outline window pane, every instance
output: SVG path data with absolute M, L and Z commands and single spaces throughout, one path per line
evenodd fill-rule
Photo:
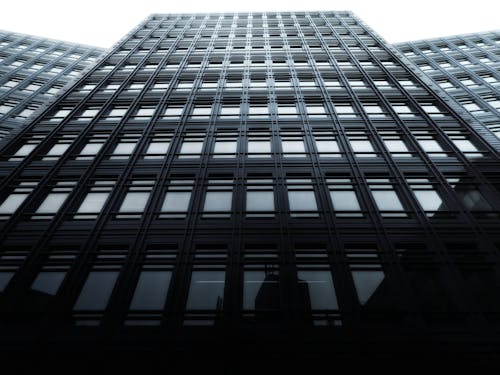
M 181 147 L 180 154 L 183 154 L 180 157 L 184 158 L 193 157 L 193 158 L 198 157 L 202 150 L 203 144 L 202 140 L 201 142 L 183 142 L 182 146 Z
M 149 198 L 149 193 L 145 192 L 128 192 L 118 212 L 143 212 Z
M 262 310 L 279 309 L 280 303 L 279 278 L 278 274 L 264 271 L 245 271 L 244 276 L 243 303 L 243 310 Z
M 189 292 L 186 309 L 195 309 L 218 310 L 222 308 L 224 291 L 225 275 L 225 271 L 193 271 L 192 273 Z
M 36 211 L 36 213 L 56 213 L 69 195 L 68 193 L 50 193 L 46 198 L 39 207 Z
M 288 194 L 290 209 L 292 211 L 317 211 L 318 209 L 316 201 L 314 191 L 289 191 Z
M 249 155 L 249 157 L 269 156 L 271 152 L 271 142 L 266 140 L 267 141 L 248 141 L 248 153 L 251 154 L 262 154 L 260 155 Z
M 274 202 L 274 193 L 271 191 L 247 191 L 246 208 L 247 211 L 275 211 Z
M 168 142 L 151 142 L 146 151 L 146 154 L 151 155 L 164 155 L 167 153 L 170 143 Z M 147 157 L 151 159 L 151 156 Z
M 395 192 L 391 190 L 376 190 L 372 192 L 373 196 L 375 200 L 377 206 L 379 210 L 384 211 L 404 211 L 404 209 L 400 202 L 399 198 Z
M 237 142 L 235 141 L 216 141 L 214 148 L 214 154 L 224 154 L 222 155 L 214 155 L 214 157 L 235 157 L 237 146 Z
M 141 310 L 159 310 L 163 309 L 166 299 L 171 277 L 171 271 L 143 271 L 140 276 L 138 282 L 130 307 L 130 309 Z
M 284 152 L 286 157 L 300 157 L 304 156 L 303 153 L 305 153 L 305 148 L 304 143 L 302 140 L 298 141 L 284 141 L 286 140 L 282 141 L 282 144 L 283 154 Z
M 14 213 L 24 201 L 27 198 L 28 194 L 13 194 L 8 197 L 5 200 L 0 206 L 0 214 L 7 214 Z
M 187 212 L 188 210 L 190 200 L 191 196 L 191 192 L 167 192 L 164 202 L 161 209 L 162 212 Z
M 303 270 L 298 272 L 298 278 L 299 284 L 305 285 L 306 283 L 309 300 L 303 302 L 309 302 L 309 306 L 314 310 L 324 309 L 333 310 L 338 309 L 337 299 L 333 283 L 332 276 L 330 271 L 307 271 Z
M 230 211 L 232 206 L 232 192 L 226 191 L 211 191 L 206 193 L 206 196 L 203 210 L 206 212 L 221 211 Z
M 3 292 L 9 283 L 14 274 L 14 272 L 0 272 L 0 292 Z
M 428 211 L 438 211 L 442 204 L 442 201 L 439 195 L 435 191 L 431 190 L 414 190 L 414 193 L 423 209 L 423 210 Z
M 82 150 L 81 149 L 80 155 L 95 155 L 99 152 L 103 145 L 103 143 L 90 143 L 86 145 L 85 146 Z
M 107 305 L 115 284 L 118 277 L 118 272 L 110 271 L 108 272 L 90 272 L 90 273 L 81 291 L 78 299 L 75 304 L 74 309 L 77 310 L 104 310 Z
M 349 191 L 332 190 L 330 193 L 333 205 L 335 210 L 342 211 L 360 211 L 361 209 L 358 202 L 357 197 L 354 191 Z
M 318 150 L 319 153 L 336 153 L 340 152 L 337 142 L 333 140 L 316 140 L 316 146 Z
M 374 293 L 384 279 L 384 273 L 381 271 L 352 271 L 352 275 L 359 302 L 362 305 L 366 304 L 370 298 Z
M 47 272 L 41 271 L 38 275 L 32 284 L 31 289 L 35 290 L 52 295 L 56 294 L 67 272 Z
M 77 213 L 93 213 L 100 212 L 106 201 L 108 197 L 109 193 L 88 193 L 78 210 Z

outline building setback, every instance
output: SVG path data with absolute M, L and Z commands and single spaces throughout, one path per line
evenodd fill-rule
M 428 75 L 438 87 L 440 91 L 444 90 L 459 105 L 463 108 L 467 118 L 472 117 L 475 121 L 477 131 L 498 150 L 500 146 L 500 89 L 500 31 L 485 32 L 401 43 L 394 45 L 424 73 Z
M 4 146 L 0 158 L 0 243 L 0 305 L 4 324 L 0 344 L 10 354 L 59 352 L 58 359 L 85 356 L 86 360 L 119 356 L 121 362 L 161 353 L 165 366 L 183 369 L 211 364 L 252 374 L 267 360 L 281 360 L 292 368 L 298 363 L 337 363 L 372 364 L 368 359 L 417 360 L 418 364 L 460 353 L 460 359 L 487 358 L 498 350 L 499 301 L 498 256 L 500 250 L 498 152 L 458 115 L 458 105 L 432 91 L 422 73 L 402 62 L 402 56 L 350 12 L 251 13 L 247 14 L 156 14 L 147 18 Z
M 80 76 L 83 70 L 95 62 L 105 50 L 99 48 L 82 45 L 0 30 L 0 140 L 7 136 L 11 131 L 25 124 L 28 117 L 36 110 L 53 98 L 69 82 Z

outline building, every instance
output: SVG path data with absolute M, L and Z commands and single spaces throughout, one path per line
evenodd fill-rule
M 395 46 L 423 72 L 429 76 L 439 87 L 439 91 L 444 91 L 456 101 L 467 113 L 466 118 L 473 117 L 477 131 L 498 150 L 500 146 L 500 96 L 499 92 L 500 84 L 500 31 L 485 32 L 395 44 Z
M 53 98 L 69 82 L 80 76 L 83 70 L 95 62 L 104 51 L 103 49 L 44 38 L 0 30 L 0 141 L 13 130 L 23 125 L 32 113 Z
M 350 12 L 241 13 L 241 14 L 155 14 L 146 19 L 3 147 L 0 162 L 0 200 L 1 236 L 0 277 L 3 354 L 22 357 L 28 353 L 65 353 L 55 358 L 114 358 L 127 367 L 132 358 L 161 356 L 164 365 L 179 369 L 216 364 L 225 369 L 233 363 L 240 373 L 255 373 L 268 360 L 293 367 L 299 363 L 373 365 L 372 360 L 411 361 L 412 366 L 453 357 L 462 360 L 495 358 L 499 345 L 498 255 L 500 250 L 498 152 L 457 114 L 461 107 L 431 90 L 424 75 L 402 62 L 403 56 Z

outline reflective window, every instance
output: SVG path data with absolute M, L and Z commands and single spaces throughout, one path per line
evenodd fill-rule
M 263 133 L 254 133 L 249 135 L 248 142 L 248 158 L 263 157 L 271 157 L 271 142 L 269 138 L 269 134 Z
M 9 196 L 7 196 L 0 206 L 0 219 L 6 219 L 17 210 L 37 185 L 37 182 L 31 182 L 25 181 L 20 183 Z
M 66 272 L 43 271 L 39 273 L 31 286 L 31 289 L 52 295 L 55 295 L 59 289 L 59 288 L 65 277 Z
M 118 272 L 114 271 L 91 271 L 74 306 L 74 310 L 105 310 L 118 277 Z
M 193 271 L 191 275 L 191 279 L 188 298 L 186 306 L 186 309 L 191 310 L 221 310 L 223 305 L 225 277 L 225 271 Z
M 243 299 L 243 310 L 273 310 L 278 309 L 280 305 L 279 290 L 279 275 L 277 270 L 272 268 L 268 270 L 245 270 L 244 274 Z
M 311 185 L 312 181 L 308 179 L 287 179 L 288 189 L 288 197 L 290 213 L 291 217 L 315 217 L 319 216 L 315 193 Z
M 237 145 L 237 138 L 226 138 L 218 137 L 215 142 L 213 153 L 213 158 L 232 158 L 236 157 Z
M 272 180 L 248 180 L 248 183 L 246 195 L 246 205 L 247 217 L 273 217 L 275 209 L 274 197 L 274 193 L 272 184 Z
M 171 275 L 171 271 L 142 271 L 139 278 L 130 307 L 131 310 L 162 310 L 165 304 L 166 299 L 170 283 Z
M 351 271 L 354 284 L 357 294 L 359 303 L 362 305 L 365 305 L 376 291 L 384 279 L 386 277 L 382 271 L 370 271 L 364 270 L 360 271 L 356 270 Z
M 334 310 L 338 309 L 338 306 L 336 294 L 333 283 L 331 272 L 326 270 L 298 270 L 298 283 L 307 289 L 307 294 L 303 293 L 309 298 L 309 301 L 303 301 L 313 310 Z
M 181 148 L 179 152 L 179 157 L 180 159 L 193 158 L 199 158 L 202 150 L 204 142 L 203 139 L 187 138 L 185 138 L 181 146 Z
M 193 186 L 193 180 L 172 180 L 168 188 L 161 210 L 160 218 L 185 218 L 187 214 L 191 197 Z
M 142 215 L 149 200 L 150 195 L 155 181 L 148 181 L 136 180 L 131 182 L 131 186 L 129 187 L 124 199 L 118 211 L 120 214 L 116 215 L 116 218 L 140 218 Z
M 404 212 L 404 208 L 397 194 L 394 190 L 393 186 L 390 184 L 388 179 L 369 179 L 368 181 L 370 185 L 371 192 L 376 204 L 378 209 L 381 211 L 381 215 L 387 217 L 396 217 L 407 216 Z

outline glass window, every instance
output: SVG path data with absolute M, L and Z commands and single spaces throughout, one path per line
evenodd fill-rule
M 434 139 L 426 139 L 418 138 L 417 140 L 419 144 L 425 152 L 429 153 L 429 156 L 433 157 L 445 157 L 446 155 L 447 154 L 442 152 L 444 151 L 439 143 Z
M 307 294 L 309 298 L 308 304 L 312 310 L 337 310 L 338 306 L 336 294 L 333 283 L 331 272 L 326 270 L 298 270 L 298 279 L 299 285 L 302 285 L 307 288 Z
M 349 141 L 352 148 L 354 152 L 357 157 L 371 157 L 378 156 L 373 152 L 375 151 L 370 141 L 365 139 L 356 139 L 350 138 Z
M 110 297 L 118 277 L 118 272 L 114 271 L 91 271 L 74 306 L 74 310 L 102 310 L 106 309 Z
M 400 201 L 398 196 L 395 191 L 391 190 L 374 190 L 372 192 L 375 202 L 377 206 L 380 211 L 405 211 Z
M 39 273 L 31 286 L 31 289 L 52 295 L 55 295 L 59 289 L 59 288 L 65 277 L 66 272 L 43 271 Z
M 153 140 L 149 145 L 147 149 L 146 150 L 146 155 L 143 157 L 146 159 L 155 159 L 162 158 L 167 154 L 170 144 L 170 142 L 166 141 L 155 141 Z
M 358 300 L 361 305 L 365 305 L 376 291 L 379 286 L 385 278 L 383 271 L 354 271 L 353 269 L 352 274 L 353 280 L 356 291 L 357 292 Z
M 125 197 L 120 207 L 119 212 L 138 212 L 143 213 L 148 201 L 150 193 L 148 192 L 128 192 Z
M 79 156 L 76 157 L 77 160 L 86 160 L 91 159 L 96 156 L 103 146 L 104 142 L 95 142 L 86 144 L 80 152 Z
M 19 159 L 20 157 L 24 157 L 28 155 L 36 148 L 38 144 L 25 144 L 18 149 L 15 154 L 14 154 L 12 159 L 15 160 Z
M 77 214 L 100 213 L 102 209 L 107 200 L 110 193 L 108 192 L 89 192 L 81 204 L 77 211 Z
M 28 196 L 30 194 L 24 194 L 14 193 L 16 194 L 12 194 L 6 198 L 0 206 L 0 214 L 11 214 L 15 212 L 20 206 Z
M 181 148 L 179 152 L 179 158 L 199 158 L 203 147 L 203 140 L 195 140 L 185 139 L 182 144 Z
M 184 107 L 182 106 L 171 106 L 173 107 L 168 107 L 165 111 L 164 116 L 167 117 L 179 117 L 182 115 Z
M 298 114 L 297 109 L 293 104 L 293 106 L 291 105 L 286 106 L 284 105 L 279 105 L 278 108 L 278 115 L 281 116 L 295 116 Z
M 227 212 L 231 211 L 232 203 L 232 191 L 209 191 L 206 193 L 204 207 L 203 209 L 204 213 L 217 212 Z M 203 216 L 207 216 L 206 214 Z
M 64 154 L 71 144 L 67 143 L 55 143 L 57 144 L 53 145 L 51 149 L 47 152 L 46 157 L 43 158 L 43 160 L 51 160 L 60 156 Z
M 122 141 L 118 143 L 113 151 L 112 156 L 111 154 L 110 159 L 128 159 L 133 152 L 137 144 L 137 141 Z
M 439 195 L 436 191 L 432 190 L 413 190 L 414 193 L 421 207 L 426 211 L 435 211 L 439 210 L 443 203 Z
M 298 140 L 299 139 L 282 139 L 282 147 L 284 155 L 284 157 L 302 157 L 306 156 L 305 153 L 305 147 L 304 143 L 302 139 Z
M 253 271 L 245 271 L 244 274 L 243 299 L 243 310 L 274 310 L 278 309 L 280 305 L 279 290 L 279 277 L 278 272 L 274 270 L 270 271 L 258 270 Z
M 317 212 L 318 208 L 315 195 L 311 184 L 311 180 L 307 179 L 303 180 L 287 179 L 288 187 L 288 194 L 289 206 L 292 217 L 316 217 L 320 215 Z
M 191 277 L 189 292 L 186 309 L 191 310 L 222 310 L 224 293 L 225 273 L 224 271 L 193 271 Z
M 263 157 L 271 157 L 271 143 L 269 139 L 261 138 L 249 138 L 248 143 L 248 158 Z
M 3 292 L 8 285 L 14 274 L 14 272 L 0 272 L 0 292 Z
M 259 212 L 273 211 L 275 210 L 274 199 L 274 195 L 273 191 L 247 191 L 246 202 L 246 210 L 249 212 Z
M 392 137 L 391 140 L 384 136 L 383 140 L 384 144 L 391 154 L 395 157 L 411 157 L 412 155 L 406 145 L 401 139 L 397 139 L 396 137 Z
M 340 211 L 360 211 L 361 209 L 355 192 L 351 190 L 330 190 L 330 196 L 335 210 Z
M 334 136 L 329 136 L 315 135 L 315 139 L 316 147 L 318 151 L 320 157 L 341 157 L 340 150 L 337 142 Z
M 53 214 L 57 213 L 60 208 L 66 200 L 70 193 L 50 193 L 41 204 L 36 211 L 37 214 Z
M 142 271 L 139 278 L 130 307 L 131 310 L 162 310 L 165 304 L 171 278 L 171 271 Z
M 215 142 L 213 154 L 213 158 L 232 158 L 236 157 L 237 145 L 237 141 L 232 139 L 217 138 Z
M 186 217 L 188 210 L 191 197 L 191 191 L 168 191 L 165 197 L 161 210 L 162 213 L 172 213 L 170 214 L 163 214 L 159 217 L 182 218 Z

